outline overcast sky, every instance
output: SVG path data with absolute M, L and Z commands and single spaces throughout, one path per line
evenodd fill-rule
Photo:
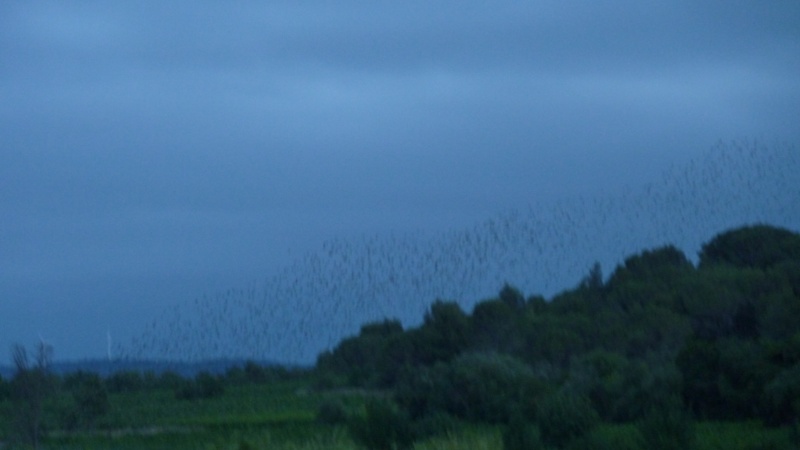
M 560 1 L 248 2 L 32 2 L 11 0 L 0 3 L 0 350 L 16 342 L 32 344 L 42 337 L 53 344 L 58 358 L 105 357 L 108 330 L 118 339 L 130 338 L 164 309 L 197 297 L 266 278 L 333 238 L 357 239 L 366 233 L 435 232 L 468 227 L 513 208 L 623 190 L 653 181 L 670 167 L 698 159 L 718 141 L 744 138 L 798 144 L 800 129 L 800 3 L 793 1 L 564 2 Z

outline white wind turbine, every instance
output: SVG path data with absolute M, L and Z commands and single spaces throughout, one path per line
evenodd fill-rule
M 51 361 L 53 352 L 53 347 L 45 340 L 40 331 L 38 334 L 40 341 L 39 347 L 37 350 L 36 359 L 37 357 L 37 364 L 43 368 L 47 368 L 47 367 Z

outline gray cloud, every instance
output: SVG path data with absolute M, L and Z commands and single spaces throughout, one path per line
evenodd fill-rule
M 234 282 L 233 274 L 252 277 L 284 262 L 286 247 L 307 249 L 333 235 L 392 229 L 438 228 L 471 222 L 523 204 L 616 190 L 650 180 L 670 165 L 688 161 L 720 139 L 747 137 L 796 142 L 800 100 L 800 6 L 790 0 L 755 6 L 746 2 L 675 2 L 655 5 L 624 1 L 599 4 L 551 2 L 351 2 L 187 3 L 139 2 L 128 4 L 85 2 L 6 3 L 0 6 L 0 195 L 0 252 L 7 256 L 2 269 L 6 280 L 106 280 L 137 276 L 213 276 Z M 18 298 L 18 286 L 0 293 Z

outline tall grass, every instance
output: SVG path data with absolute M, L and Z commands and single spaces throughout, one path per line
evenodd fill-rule
M 789 443 L 788 428 L 766 428 L 757 422 L 735 422 L 731 423 L 709 422 L 701 422 L 696 425 L 697 440 L 696 450 L 788 450 L 793 448 Z
M 470 427 L 457 432 L 449 433 L 445 436 L 437 437 L 418 443 L 414 447 L 415 450 L 503 450 L 501 430 L 495 427 Z

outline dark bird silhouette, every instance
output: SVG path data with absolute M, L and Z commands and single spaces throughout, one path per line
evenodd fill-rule
M 214 295 L 203 296 L 176 310 L 161 312 L 143 334 L 121 350 L 131 357 L 165 358 L 187 360 L 221 357 L 277 360 L 290 363 L 311 363 L 322 350 L 330 349 L 345 336 L 357 333 L 362 323 L 396 317 L 406 326 L 419 325 L 428 306 L 436 299 L 457 300 L 466 311 L 483 299 L 494 296 L 506 280 L 525 292 L 551 296 L 578 283 L 597 260 L 605 267 L 615 267 L 625 256 L 644 248 L 672 244 L 693 256 L 708 235 L 743 224 L 761 222 L 794 229 L 800 228 L 800 155 L 795 147 L 786 144 L 764 145 L 756 141 L 721 143 L 690 164 L 668 168 L 661 178 L 641 186 L 633 186 L 612 195 L 584 196 L 552 204 L 531 194 L 531 204 L 498 214 L 472 226 L 439 233 L 390 232 L 325 241 L 317 251 L 303 255 L 260 282 Z

